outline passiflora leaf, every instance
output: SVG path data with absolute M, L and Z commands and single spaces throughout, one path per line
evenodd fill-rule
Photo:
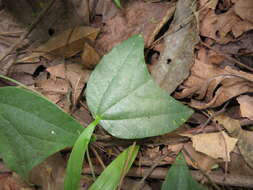
M 84 157 L 84 155 L 86 151 L 91 138 L 93 132 L 100 119 L 98 116 L 82 133 L 78 138 L 76 141 L 71 153 L 70 157 L 68 161 L 67 170 L 66 176 L 64 182 L 64 190 L 75 190 L 79 189 L 80 183 L 81 173 Z
M 58 107 L 41 96 L 24 89 L 12 87 L 0 88 L 0 154 L 4 161 L 10 169 L 18 173 L 24 178 L 28 178 L 28 172 L 36 165 L 42 162 L 45 158 L 66 147 L 72 146 L 83 129 L 81 125 L 70 116 L 64 112 Z
M 126 172 L 129 170 L 137 155 L 139 148 L 139 146 L 133 145 L 132 145 L 121 153 L 110 165 L 106 167 L 106 168 L 97 179 L 89 188 L 88 190 L 115 190 L 120 182 L 120 180 L 123 174 L 124 170 L 125 167 L 126 169 L 125 173 Z M 126 163 L 127 165 L 127 166 L 125 165 Z
M 172 190 L 170 189 L 177 190 L 207 190 L 206 188 L 193 179 L 183 157 L 182 153 L 180 153 L 176 159 L 176 161 L 169 170 L 165 180 L 162 186 L 162 190 Z
M 192 113 L 192 110 L 182 104 L 171 97 L 163 90 L 156 85 L 150 75 L 145 64 L 144 57 L 144 41 L 141 35 L 135 35 L 114 48 L 110 53 L 103 57 L 100 63 L 93 72 L 87 86 L 87 102 L 91 111 L 94 116 L 99 115 L 101 118 L 101 125 L 112 135 L 120 138 L 131 139 L 141 138 L 159 135 L 172 131 L 185 122 Z

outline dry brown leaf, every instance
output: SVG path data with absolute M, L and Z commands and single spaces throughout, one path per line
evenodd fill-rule
M 87 83 L 90 75 L 91 71 L 88 70 L 83 68 L 83 66 L 79 64 L 70 64 L 66 65 L 66 73 L 67 79 L 71 85 L 72 90 L 71 97 L 71 102 L 75 105 L 84 87 L 85 83 Z
M 36 83 L 36 86 L 42 90 L 39 91 L 44 92 L 50 92 L 62 94 L 67 94 L 69 86 L 68 82 L 66 80 L 62 79 L 58 79 L 54 80 L 52 79 L 48 79 L 46 80 L 41 80 Z
M 158 33 L 162 27 L 173 15 L 175 8 L 173 3 L 169 4 L 161 3 L 151 3 L 140 1 L 132 1 L 127 3 L 124 9 L 116 14 L 113 18 L 106 20 L 105 25 L 96 43 L 96 48 L 100 50 L 102 53 L 106 53 L 110 51 L 114 46 L 125 40 L 135 34 L 139 34 L 143 35 L 145 42 L 145 47 L 149 46 L 153 42 L 155 37 Z
M 33 188 L 28 184 L 24 182 L 21 178 L 21 177 L 14 173 L 12 174 L 5 173 L 1 173 L 0 176 L 0 190 L 35 190 L 35 188 Z
M 230 161 L 230 152 L 234 149 L 236 142 L 237 144 L 237 139 L 235 138 L 230 137 L 224 132 L 218 132 L 214 133 L 211 133 L 194 135 L 186 134 L 181 134 L 181 135 L 190 137 L 193 143 L 193 147 L 194 147 L 196 151 L 201 152 L 215 159 L 221 158 L 225 161 Z
M 51 74 L 50 77 L 51 78 L 55 80 L 56 80 L 57 77 L 63 79 L 65 79 L 66 75 L 66 73 L 65 64 L 57 64 L 59 65 L 52 66 L 47 68 L 46 71 L 47 71 Z
M 82 51 L 83 47 L 85 41 L 88 40 L 94 41 L 99 33 L 99 29 L 90 27 L 82 26 L 74 28 L 70 29 L 69 29 L 54 37 L 53 37 L 48 41 L 44 44 L 35 49 L 34 51 L 35 52 L 30 55 L 21 59 L 22 60 L 18 60 L 18 62 L 35 62 L 39 61 L 38 57 L 42 56 L 51 59 L 58 57 L 68 58 L 76 54 L 81 51 Z
M 231 160 L 232 161 L 228 162 L 228 172 L 233 174 L 234 175 L 251 176 L 253 176 L 253 170 L 245 161 L 242 155 L 238 153 L 232 152 L 231 155 Z M 224 165 L 220 167 L 223 167 L 225 169 L 226 166 L 223 164 Z
M 253 105 L 253 97 L 246 95 L 242 95 L 238 97 L 237 100 L 240 105 L 240 109 L 241 115 L 242 117 L 246 117 L 252 120 L 253 120 L 253 109 L 252 111 Z
M 252 29 L 253 29 L 253 24 L 246 20 L 243 20 L 234 13 L 233 7 L 226 12 L 222 14 L 217 15 L 214 10 L 210 10 L 203 13 L 201 13 L 206 15 L 201 15 L 200 24 L 200 34 L 203 36 L 211 38 L 215 40 L 216 42 L 221 43 L 226 43 L 230 41 L 235 37 L 238 37 L 244 33 Z M 231 31 L 233 35 L 233 36 L 230 35 Z
M 175 98 L 182 98 L 196 96 L 191 101 L 190 106 L 199 109 L 204 109 L 210 107 L 216 107 L 221 105 L 228 100 L 241 94 L 249 92 L 253 92 L 253 75 L 242 71 L 238 71 L 228 66 L 224 68 L 219 67 L 216 63 L 214 64 L 210 61 L 209 56 L 209 51 L 202 47 L 197 54 L 194 65 L 191 69 L 191 74 L 188 78 L 183 84 L 184 87 L 182 91 L 175 93 Z
M 249 21 L 253 22 L 253 1 L 251 0 L 237 0 L 235 3 L 235 8 L 234 6 L 235 12 L 235 13 L 243 19 L 245 19 Z
M 48 158 L 42 163 L 34 168 L 32 170 L 30 174 L 30 181 L 34 184 L 39 185 L 41 186 L 43 190 L 61 190 L 63 189 L 63 185 L 65 173 L 65 162 L 60 153 L 56 153 Z
M 194 168 L 198 169 L 202 169 L 202 170 L 207 172 L 211 170 L 219 161 L 218 160 L 204 154 L 200 152 L 197 152 L 193 147 L 192 143 L 191 142 L 184 144 L 184 148 L 191 157 L 190 159 L 188 155 L 183 152 L 185 158 L 188 165 L 192 166 Z M 195 161 L 197 162 L 195 163 L 193 162 L 192 159 Z
M 241 129 L 239 120 L 237 120 L 230 118 L 225 115 L 220 115 L 215 117 L 215 121 L 216 119 L 220 125 L 221 123 L 228 131 L 233 137 L 238 138 L 238 147 L 241 153 L 245 160 L 252 169 L 253 167 L 253 133 L 252 131 L 248 131 Z
M 84 50 L 81 57 L 82 65 L 86 68 L 90 69 L 94 69 L 95 66 L 99 63 L 100 57 L 96 50 L 90 45 L 87 42 L 86 44 L 85 42 L 83 50 L 84 48 Z

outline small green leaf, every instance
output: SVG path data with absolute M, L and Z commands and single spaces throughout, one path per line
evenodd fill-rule
M 136 157 L 139 149 L 139 146 L 136 146 L 132 145 L 127 149 L 122 152 L 110 165 L 106 167 L 106 168 L 97 179 L 89 188 L 88 190 L 115 190 L 120 181 L 125 165 L 125 163 L 128 163 L 127 167 L 125 172 L 127 172 L 130 168 Z
M 113 1 L 118 8 L 122 8 L 121 1 L 122 0 L 113 0 Z
M 55 105 L 39 95 L 26 90 L 13 87 L 0 88 L 0 153 L 8 167 L 19 174 L 24 178 L 28 178 L 28 172 L 36 165 L 40 163 L 49 156 L 60 150 L 73 145 L 76 139 L 83 129 L 81 125 L 70 116 Z
M 96 125 L 99 123 L 100 118 L 98 116 L 82 133 L 78 138 L 76 141 L 71 153 L 68 163 L 66 176 L 64 182 L 64 189 L 67 190 L 75 190 L 79 189 L 80 183 L 81 172 L 84 158 L 84 155 L 86 151 L 91 138 L 91 137 Z
M 162 190 L 169 190 L 173 189 L 174 190 L 205 190 L 207 189 L 193 179 L 183 157 L 182 153 L 180 153 L 176 159 L 176 161 L 169 170 L 169 171 L 164 182 L 162 186 Z
M 129 139 L 143 138 L 146 137 L 155 136 L 167 133 L 177 128 L 191 116 L 192 110 L 182 104 L 171 97 L 163 90 L 156 85 L 152 79 L 147 69 L 144 59 L 144 39 L 139 35 L 135 35 L 114 48 L 110 53 L 103 57 L 101 61 L 92 73 L 87 86 L 87 102 L 93 116 L 100 115 L 101 117 L 101 125 L 112 135 L 120 138 Z

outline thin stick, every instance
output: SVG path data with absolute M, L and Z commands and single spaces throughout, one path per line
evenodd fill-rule
M 95 155 L 98 161 L 104 170 L 106 167 L 103 161 L 97 152 L 96 149 L 91 146 L 91 149 L 92 151 Z
M 89 152 L 89 148 L 87 148 L 87 152 L 86 150 L 88 162 L 92 173 L 93 181 L 96 181 L 96 177 L 94 169 L 90 156 Z
M 9 48 L 6 52 L 0 59 L 0 63 L 9 55 L 22 43 L 24 39 L 28 37 L 28 36 L 32 31 L 38 24 L 55 2 L 57 0 L 52 0 L 48 3 L 47 7 L 44 8 L 36 19 L 30 26 L 27 31 L 28 32 L 26 32 L 22 35 L 20 37 L 18 41 Z M 8 65 L 6 65 L 6 66 L 3 70 L 5 73 L 6 74 L 13 63 L 12 63 Z
M 133 190 L 141 190 L 141 189 L 144 184 L 144 182 L 149 176 L 153 171 L 159 164 L 160 160 L 161 161 L 169 155 L 164 155 L 160 157 L 156 159 L 155 159 L 154 163 L 144 175 L 140 181 L 141 182 L 139 182 L 134 186 Z

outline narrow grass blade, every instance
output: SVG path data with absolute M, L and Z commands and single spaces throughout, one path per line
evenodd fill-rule
M 122 8 L 121 1 L 122 0 L 113 0 L 115 4 L 118 8 Z
M 126 173 L 130 168 L 137 155 L 139 148 L 139 146 L 132 145 L 121 153 L 110 165 L 106 167 L 106 168 L 92 185 L 90 186 L 88 190 L 115 190 L 120 182 L 121 176 L 122 178 L 122 173 L 125 172 Z M 125 163 L 127 163 L 127 167 L 125 167 Z M 124 171 L 124 168 L 126 168 L 126 171 Z
M 75 190 L 79 189 L 81 173 L 84 157 L 84 155 L 86 151 L 91 138 L 91 137 L 96 125 L 100 122 L 100 117 L 96 117 L 95 121 L 92 122 L 82 133 L 78 138 L 76 141 L 72 151 L 68 162 L 66 176 L 64 180 L 64 190 Z

